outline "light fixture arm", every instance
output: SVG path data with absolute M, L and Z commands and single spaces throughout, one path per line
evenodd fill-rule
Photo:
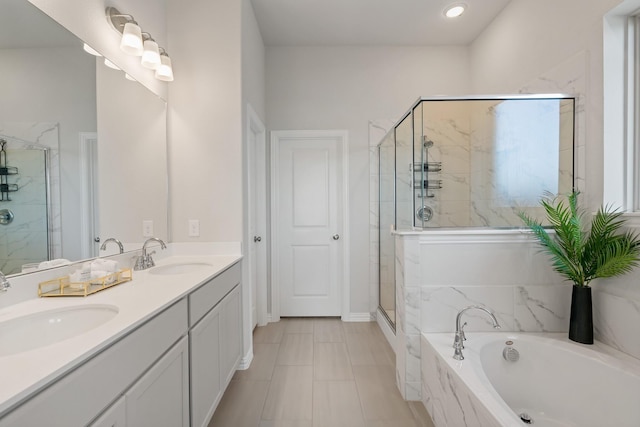
M 106 7 L 106 15 L 107 21 L 111 24 L 112 28 L 121 34 L 123 33 L 125 24 L 130 23 L 138 24 L 132 15 L 120 13 L 115 7 Z

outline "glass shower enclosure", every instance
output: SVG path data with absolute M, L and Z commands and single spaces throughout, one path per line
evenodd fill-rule
M 394 329 L 396 320 L 395 303 L 395 238 L 392 231 L 428 231 L 433 229 L 478 228 L 520 228 L 522 224 L 518 214 L 524 212 L 542 221 L 545 215 L 538 202 L 545 193 L 561 194 L 570 192 L 574 184 L 574 123 L 575 97 L 562 95 L 519 95 L 453 98 L 420 98 L 378 145 L 379 163 L 379 290 L 380 309 Z

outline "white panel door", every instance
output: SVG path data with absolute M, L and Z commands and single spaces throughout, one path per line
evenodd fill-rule
M 279 316 L 338 316 L 342 314 L 341 303 L 342 282 L 343 224 L 343 186 L 342 151 L 345 141 L 340 137 L 309 133 L 301 133 L 297 137 L 294 132 L 279 138 L 276 145 L 277 167 L 274 171 L 276 198 L 275 228 L 277 244 L 277 278 L 279 289 Z

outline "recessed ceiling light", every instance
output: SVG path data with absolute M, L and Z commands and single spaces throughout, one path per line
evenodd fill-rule
M 466 6 L 463 4 L 455 4 L 450 6 L 445 9 L 444 13 L 447 18 L 453 18 L 458 17 L 464 13 Z

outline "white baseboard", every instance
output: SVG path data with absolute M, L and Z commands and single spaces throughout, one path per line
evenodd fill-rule
M 376 316 L 376 320 L 384 335 L 394 352 L 396 352 L 395 345 L 395 333 L 389 324 L 384 314 L 380 312 L 379 308 Z
M 347 322 L 369 322 L 375 320 L 375 314 L 369 313 L 349 313 L 346 317 L 342 316 L 342 321 Z
M 245 356 L 241 358 L 239 363 L 238 370 L 245 370 L 249 368 L 254 356 L 252 348 L 251 348 Z

